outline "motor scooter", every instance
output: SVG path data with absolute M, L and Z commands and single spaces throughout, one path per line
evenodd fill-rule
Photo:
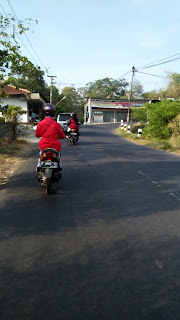
M 41 152 L 40 157 L 39 163 L 37 168 L 36 175 L 38 180 L 41 184 L 42 185 L 46 187 L 46 194 L 50 194 L 57 188 L 59 180 L 61 179 L 62 175 L 62 170 L 59 165 L 59 152 L 56 150 L 52 148 L 46 148 Z M 37 125 L 32 128 L 36 130 Z
M 67 139 L 74 145 L 78 140 L 79 138 L 78 134 L 77 129 L 71 129 L 68 127 L 66 135 Z
M 46 192 L 47 194 L 51 194 L 57 187 L 58 183 L 62 176 L 61 170 L 59 166 L 59 152 L 52 148 L 47 148 L 42 151 L 42 152 L 40 156 L 40 162 L 38 167 L 37 168 L 37 178 L 40 183 L 46 187 Z

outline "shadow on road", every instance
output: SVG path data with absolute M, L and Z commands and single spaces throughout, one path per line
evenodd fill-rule
M 180 290 L 177 272 L 180 266 L 179 252 L 180 248 L 179 240 L 166 241 L 163 237 L 158 243 L 150 244 L 139 241 L 138 235 L 124 239 L 120 238 L 113 243 L 106 233 L 106 239 L 93 241 L 78 252 L 74 251 L 72 242 L 67 245 L 67 252 L 63 249 L 64 242 L 56 247 L 56 239 L 54 239 L 54 248 L 46 246 L 40 251 L 38 246 L 31 251 L 31 255 L 24 254 L 21 264 L 16 265 L 16 261 L 4 269 L 2 264 L 0 277 L 1 281 L 0 299 L 1 303 L 1 319 L 67 319 L 71 320 L 98 319 L 154 320 L 165 319 L 171 320 L 179 319 L 180 308 L 179 301 Z M 73 251 L 69 254 L 69 246 Z
M 180 202 L 170 196 L 170 191 L 179 192 L 180 188 L 177 173 L 180 168 L 179 157 L 169 155 L 164 157 L 165 153 L 140 146 L 124 142 L 117 136 L 112 144 L 113 135 L 109 135 L 108 141 L 100 141 L 102 137 L 98 137 L 96 143 L 91 142 L 92 134 L 88 133 L 90 151 L 82 138 L 77 145 L 72 148 L 66 142 L 62 153 L 63 163 L 63 176 L 58 193 L 48 196 L 38 184 L 34 172 L 38 156 L 37 152 L 1 192 L 0 237 L 1 242 L 0 253 L 0 291 L 1 319 L 23 319 L 102 320 L 106 319 L 117 320 L 178 320 L 180 311 L 179 299 L 180 291 L 178 272 L 180 267 L 179 214 Z M 152 182 L 156 178 L 158 185 Z

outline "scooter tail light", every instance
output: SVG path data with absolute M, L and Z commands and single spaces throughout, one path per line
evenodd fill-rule
M 57 154 L 53 152 L 43 152 L 40 157 L 40 161 L 47 160 L 52 160 L 52 158 L 54 158 L 58 160 L 58 154 Z

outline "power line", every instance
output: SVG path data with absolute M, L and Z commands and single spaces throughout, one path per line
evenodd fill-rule
M 18 32 L 15 31 L 15 33 L 18 37 L 21 42 L 27 51 L 28 52 L 35 63 L 38 64 L 37 62 L 32 55 L 28 49 L 19 35 Z M 7 18 L 8 18 L 8 16 L 1 4 L 0 5 L 3 11 Z M 15 26 L 11 24 L 12 28 L 13 27 Z M 9 36 L 8 39 L 10 40 Z M 16 42 L 15 39 L 14 41 Z
M 149 75 L 162 78 L 167 78 L 163 76 L 162 76 L 149 73 L 147 73 L 136 70 L 136 72 Z
M 141 67 L 139 67 L 134 71 L 137 72 L 141 72 L 137 70 L 140 70 L 145 69 L 160 65 L 172 62 L 180 59 L 180 57 L 179 57 L 165 61 L 164 60 L 177 56 L 179 56 L 180 54 L 180 53 L 176 53 L 178 54 L 175 54 L 171 56 L 164 58 L 148 64 Z M 154 75 L 149 73 L 145 73 L 143 74 L 148 74 L 153 76 L 162 77 L 164 76 Z M 121 76 L 119 77 L 123 77 L 130 73 L 132 71 L 130 71 Z M 143 73 L 142 71 L 141 73 Z
M 41 64 L 44 68 L 47 73 L 47 68 L 43 63 L 42 61 L 37 54 L 32 45 L 25 32 L 24 30 L 24 35 L 26 38 L 33 51 L 37 58 L 40 62 Z M 18 22 L 19 24 L 20 22 L 11 4 L 9 0 L 7 0 L 11 9 L 14 14 L 15 17 Z M 31 56 L 32 58 L 32 55 Z M 33 59 L 34 61 L 34 58 Z
M 160 62 L 161 61 L 166 60 L 164 59 L 169 59 L 167 58 L 166 58 L 159 60 L 160 63 L 155 63 L 158 62 L 158 61 L 152 63 L 147 65 L 143 67 L 138 68 L 136 69 L 141 69 L 139 70 L 144 69 L 145 69 L 160 65 L 175 61 L 180 59 L 180 57 L 176 57 L 178 58 L 168 60 L 163 62 Z M 180 53 L 172 56 L 171 57 L 175 56 L 180 55 Z
M 141 69 L 149 66 L 150 65 L 154 64 L 155 63 L 160 62 L 164 60 L 168 59 L 175 56 L 180 55 L 180 53 L 170 56 L 167 57 L 153 62 L 143 66 L 138 67 L 137 69 Z
M 170 60 L 164 62 L 158 63 L 160 64 L 155 64 L 145 68 L 141 68 L 143 69 L 146 69 L 152 67 L 164 64 L 175 61 L 180 59 L 180 57 L 178 57 L 178 58 Z
M 121 78 L 132 72 L 132 70 L 129 71 L 119 77 Z

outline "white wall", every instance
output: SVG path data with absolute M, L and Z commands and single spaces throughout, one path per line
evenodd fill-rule
M 19 96 L 16 97 L 16 96 L 11 97 L 11 96 L 7 98 L 3 97 L 0 98 L 1 103 L 1 107 L 8 105 L 20 106 L 25 112 L 26 110 L 26 114 L 21 115 L 19 119 L 19 121 L 26 123 L 30 121 L 28 121 L 29 117 L 28 112 L 27 101 L 22 99 L 21 100 Z

